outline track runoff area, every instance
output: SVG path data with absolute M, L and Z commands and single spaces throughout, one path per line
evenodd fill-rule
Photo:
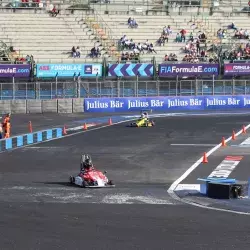
M 244 123 L 237 132 L 232 127 L 232 134 L 229 138 L 222 137 L 221 142 L 216 145 L 209 145 L 214 147 L 203 153 L 202 157 L 200 158 L 193 164 L 172 184 L 168 190 L 169 194 L 174 198 L 188 204 L 214 210 L 241 214 L 250 215 L 250 199 L 249 201 L 250 190 L 249 186 L 250 180 L 249 161 L 250 163 L 250 134 L 249 132 L 250 124 Z M 215 199 L 208 198 L 209 183 L 215 184 L 213 198 L 219 198 Z M 229 187 L 233 185 L 241 185 L 241 191 L 234 195 Z M 180 146 L 199 147 L 206 146 L 206 144 L 172 144 L 172 146 Z M 228 187 L 225 192 L 221 191 L 221 187 Z M 240 124 L 236 121 L 239 126 Z
M 248 163 L 250 144 L 249 120 L 248 115 L 244 114 L 239 115 L 226 113 L 188 114 L 180 114 L 159 114 L 151 115 L 156 122 L 156 126 L 151 128 L 127 128 L 130 121 L 109 123 L 104 125 L 100 124 L 96 127 L 91 123 L 88 130 L 80 131 L 68 134 L 64 138 L 16 150 L 8 160 L 17 166 L 20 156 L 25 164 L 24 168 L 29 172 L 29 164 L 31 169 L 28 179 L 35 175 L 36 182 L 19 181 L 15 186 L 15 180 L 11 188 L 8 183 L 2 182 L 3 189 L 0 193 L 0 199 L 5 200 L 9 191 L 13 192 L 12 199 L 32 201 L 42 200 L 46 202 L 65 202 L 127 204 L 134 203 L 157 204 L 163 204 L 167 205 L 174 204 L 178 201 L 205 208 L 243 213 L 248 214 L 248 206 L 247 191 L 242 199 L 221 201 L 207 197 L 205 183 L 207 178 L 222 179 L 228 179 L 238 181 L 248 181 L 249 170 Z M 109 162 L 108 171 L 118 188 L 104 192 L 96 191 L 83 195 L 82 191 L 67 186 L 68 177 L 79 170 L 79 158 L 82 153 L 92 153 L 99 169 Z M 42 173 L 37 177 L 36 170 L 32 164 L 37 165 L 50 173 L 46 181 Z M 36 161 L 41 157 L 46 160 L 46 167 Z M 3 162 L 10 153 L 2 153 L 1 158 Z M 65 164 L 71 158 L 75 167 Z M 54 171 L 60 171 L 59 181 Z M 145 190 L 150 190 L 150 195 L 145 195 Z M 69 127 L 68 132 L 74 132 Z M 8 178 L 14 178 L 11 174 Z M 136 118 L 132 115 L 131 120 Z M 129 115 L 124 115 L 128 119 Z M 196 158 L 200 155 L 200 159 Z

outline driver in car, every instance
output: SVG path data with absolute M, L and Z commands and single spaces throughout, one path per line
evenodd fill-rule
M 88 172 L 90 170 L 94 169 L 94 167 L 91 160 L 90 159 L 86 159 L 84 163 L 82 164 L 81 165 L 81 172 Z
M 148 114 L 145 112 L 141 114 L 141 119 L 148 118 Z

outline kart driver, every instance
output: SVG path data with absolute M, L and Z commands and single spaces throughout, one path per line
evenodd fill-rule
M 81 165 L 81 172 L 86 172 L 90 170 L 94 169 L 94 167 L 91 160 L 90 159 L 86 159 L 85 162 L 84 161 Z
M 141 114 L 141 119 L 148 118 L 148 114 L 145 112 Z

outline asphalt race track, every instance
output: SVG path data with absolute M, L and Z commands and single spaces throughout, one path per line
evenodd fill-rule
M 0 154 L 0 249 L 113 249 L 117 250 L 132 249 L 249 249 L 249 243 L 250 217 L 199 208 L 180 202 L 170 197 L 167 192 L 170 185 L 188 169 L 202 154 L 220 142 L 222 136 L 229 137 L 233 129 L 239 130 L 243 124 L 250 124 L 250 115 L 233 116 L 229 115 L 219 116 L 197 116 L 156 118 L 156 127 L 150 128 L 129 128 L 124 124 L 120 124 L 101 129 L 88 132 Z M 88 153 L 92 155 L 94 163 L 98 169 L 107 170 L 109 178 L 115 181 L 116 187 L 103 189 L 82 189 L 68 185 L 68 176 L 78 173 L 81 153 Z M 171 145 L 172 144 L 204 144 L 203 146 Z

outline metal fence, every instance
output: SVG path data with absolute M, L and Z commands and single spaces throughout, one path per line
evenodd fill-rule
M 201 80 L 197 79 L 195 80 L 182 80 L 178 81 L 170 80 L 159 81 L 155 80 L 141 81 L 123 81 L 125 80 L 112 81 L 104 80 L 106 81 L 86 82 L 74 81 L 64 82 L 46 82 L 24 83 L 0 83 L 0 100 L 21 99 L 42 99 L 77 98 L 81 97 L 85 98 L 96 97 L 136 97 L 159 96 L 179 96 L 202 95 L 246 95 L 250 94 L 250 80 Z

